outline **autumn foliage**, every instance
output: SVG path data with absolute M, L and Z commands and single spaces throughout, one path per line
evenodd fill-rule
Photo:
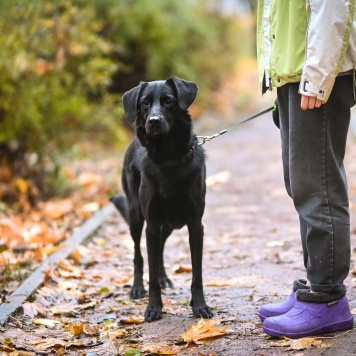
M 92 145 L 105 144 L 124 144 L 126 137 L 122 109 L 120 103 L 122 93 L 144 80 L 162 79 L 171 75 L 181 76 L 200 83 L 200 105 L 209 103 L 209 92 L 216 90 L 239 54 L 239 20 L 221 12 L 217 6 L 205 1 L 172 0 L 136 1 L 97 0 L 15 1 L 5 0 L 0 2 L 0 128 L 0 199 L 8 203 L 18 202 L 21 195 L 33 206 L 40 200 L 57 195 L 68 194 L 62 173 L 63 157 L 59 152 L 66 152 L 66 157 L 77 153 L 81 143 L 90 141 Z

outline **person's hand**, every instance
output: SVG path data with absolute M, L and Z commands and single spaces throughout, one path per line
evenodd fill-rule
M 302 95 L 301 102 L 301 108 L 304 110 L 318 108 L 320 108 L 321 105 L 325 103 L 325 102 L 319 99 L 317 99 L 317 97 Z

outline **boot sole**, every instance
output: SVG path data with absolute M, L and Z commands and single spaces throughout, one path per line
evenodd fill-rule
M 271 336 L 280 337 L 284 336 L 293 339 L 301 338 L 304 337 L 317 335 L 325 333 L 338 332 L 352 329 L 354 325 L 353 317 L 351 316 L 350 318 L 344 321 L 336 323 L 329 324 L 324 326 L 320 328 L 316 328 L 316 329 L 301 333 L 283 333 L 279 331 L 270 329 L 264 327 L 264 332 L 269 335 Z

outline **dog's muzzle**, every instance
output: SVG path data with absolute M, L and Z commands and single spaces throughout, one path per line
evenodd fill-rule
M 162 121 L 162 116 L 155 114 L 153 114 L 148 117 L 147 122 L 150 126 L 158 126 Z
M 147 134 L 152 135 L 157 135 L 164 134 L 168 132 L 168 127 L 167 123 L 162 115 L 155 114 L 151 114 L 147 119 L 146 124 L 146 130 Z

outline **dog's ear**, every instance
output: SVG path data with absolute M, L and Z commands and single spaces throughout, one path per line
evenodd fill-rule
M 177 97 L 178 105 L 182 110 L 187 110 L 193 102 L 195 100 L 198 90 L 198 86 L 193 82 L 184 80 L 176 77 L 172 77 L 172 78 L 167 79 L 167 82 L 171 84 L 175 87 L 177 93 Z
M 144 82 L 141 82 L 139 85 L 124 93 L 122 98 L 123 102 L 124 109 L 127 120 L 131 123 L 135 121 L 137 117 L 138 111 L 137 106 L 139 97 L 144 85 Z

